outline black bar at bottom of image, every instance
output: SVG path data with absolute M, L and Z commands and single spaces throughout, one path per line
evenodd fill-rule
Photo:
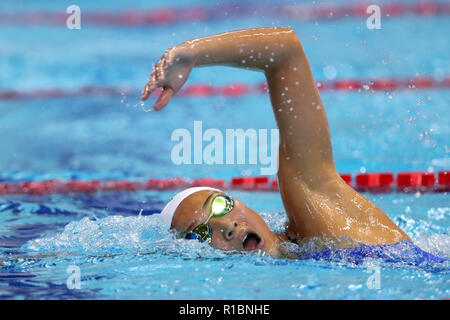
M 398 312 L 404 317 L 407 313 L 412 313 L 425 307 L 432 307 L 435 312 L 439 308 L 448 307 L 448 300 L 420 300 L 352 300 L 348 301 L 338 300 L 50 300 L 36 300 L 20 301 L 2 300 L 0 304 L 4 307 L 23 312 L 32 311 L 32 314 L 49 314 L 49 310 L 57 310 L 52 308 L 62 307 L 72 316 L 91 316 L 96 313 L 104 315 L 104 312 L 111 313 L 129 313 L 136 316 L 136 312 L 142 312 L 150 317 L 159 316 L 162 320 L 175 319 L 278 319 L 283 316 L 289 317 L 296 316 L 300 317 L 310 313 L 317 315 L 323 315 L 328 313 L 345 315 L 351 312 L 362 312 L 367 313 L 384 311 L 392 314 Z M 24 305 L 30 305 L 29 309 Z

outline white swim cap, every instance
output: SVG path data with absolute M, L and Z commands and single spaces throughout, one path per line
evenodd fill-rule
M 214 188 L 208 187 L 192 187 L 182 191 L 177 194 L 169 201 L 161 212 L 160 217 L 167 229 L 170 229 L 174 214 L 180 203 L 186 198 L 192 194 L 197 192 L 206 190 L 213 191 L 222 192 L 219 190 Z

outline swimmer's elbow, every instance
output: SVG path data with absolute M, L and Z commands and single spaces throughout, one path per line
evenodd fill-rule
M 279 46 L 279 50 L 278 52 L 283 59 L 279 59 L 280 63 L 273 63 L 273 70 L 277 70 L 284 67 L 289 59 L 290 60 L 306 59 L 306 57 L 300 40 L 296 33 L 292 28 L 274 28 L 276 31 L 278 36 L 276 42 Z
M 285 28 L 288 29 L 288 35 L 289 49 L 289 53 L 295 56 L 301 54 L 303 55 L 303 48 L 300 39 L 294 30 L 290 28 Z
M 291 53 L 296 49 L 298 50 L 302 50 L 302 47 L 301 42 L 295 31 L 291 28 L 287 27 L 271 27 L 268 31 L 276 36 L 280 45 L 280 47 L 284 48 L 284 51 Z

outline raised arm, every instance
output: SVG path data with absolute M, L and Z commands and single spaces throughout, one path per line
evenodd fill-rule
M 359 242 L 378 244 L 393 243 L 405 239 L 410 240 L 406 234 L 400 229 L 376 206 L 345 183 L 339 176 L 334 165 L 329 128 L 326 114 L 307 59 L 301 44 L 294 31 L 288 28 L 261 28 L 230 32 L 188 41 L 167 50 L 155 67 L 141 97 L 144 101 L 158 86 L 164 89 L 154 107 L 158 111 L 168 103 L 172 95 L 178 91 L 187 79 L 192 68 L 197 66 L 216 65 L 223 65 L 263 71 L 267 80 L 273 109 L 280 132 L 279 163 L 278 178 L 284 206 L 289 219 L 287 230 L 289 235 L 303 237 L 320 236 L 324 234 L 331 236 L 347 235 Z

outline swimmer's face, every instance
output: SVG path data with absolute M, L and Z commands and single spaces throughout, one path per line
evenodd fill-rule
M 278 240 L 262 218 L 254 211 L 238 200 L 233 199 L 234 204 L 233 209 L 224 215 L 219 217 L 211 217 L 208 224 L 211 228 L 211 244 L 223 250 L 232 250 L 245 251 L 262 250 L 268 253 L 272 256 L 278 256 Z M 192 194 L 182 201 L 175 212 L 172 222 L 172 228 L 178 231 L 186 232 L 190 232 L 201 224 L 205 223 L 210 215 L 212 202 L 216 196 L 226 194 L 219 192 L 206 190 Z

